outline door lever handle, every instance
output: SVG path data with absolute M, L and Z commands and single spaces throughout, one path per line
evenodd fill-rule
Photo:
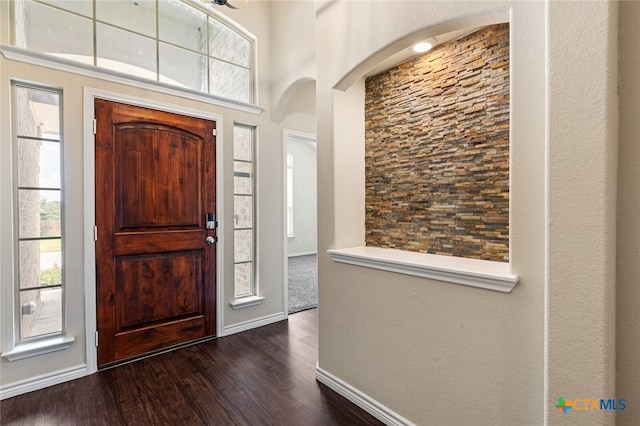
M 212 236 L 208 236 L 205 240 L 206 244 L 211 245 L 215 243 L 217 239 L 217 238 Z

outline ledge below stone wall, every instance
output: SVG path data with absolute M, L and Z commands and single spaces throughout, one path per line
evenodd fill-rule
M 366 80 L 365 113 L 366 245 L 371 246 L 505 262 L 509 260 L 509 63 L 509 24 L 499 24 L 486 27 L 461 39 L 444 44 L 421 56 Z

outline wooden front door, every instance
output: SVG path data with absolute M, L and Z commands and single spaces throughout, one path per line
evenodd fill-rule
M 98 366 L 216 334 L 216 228 L 209 229 L 205 215 L 216 211 L 215 158 L 215 122 L 97 99 L 95 103 L 96 118 L 95 165 L 97 296 Z

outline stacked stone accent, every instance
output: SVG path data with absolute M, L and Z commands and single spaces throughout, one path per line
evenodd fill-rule
M 366 180 L 366 245 L 442 255 L 508 262 L 509 217 L 509 24 L 501 24 L 486 27 L 463 38 L 439 46 L 427 53 L 366 80 L 365 114 L 366 148 L 365 154 Z

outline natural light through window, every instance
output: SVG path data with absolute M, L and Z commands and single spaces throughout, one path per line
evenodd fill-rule
M 255 38 L 243 29 L 231 23 L 205 4 L 193 4 L 178 0 L 99 1 L 15 0 L 15 12 L 14 45 L 20 48 L 129 75 L 152 80 L 245 103 L 254 103 L 254 62 Z
M 287 235 L 290 239 L 294 237 L 293 214 L 293 154 L 288 153 L 287 156 L 287 215 Z
M 64 265 L 63 238 L 62 157 L 62 144 L 60 128 L 61 118 L 61 95 L 59 91 L 28 86 L 14 83 L 15 148 L 14 165 L 17 172 L 15 184 L 17 197 L 16 204 L 17 269 L 16 274 L 19 305 L 17 309 L 20 341 L 28 340 L 39 337 L 60 334 L 64 331 L 63 310 Z
M 241 125 L 234 125 L 233 151 L 234 155 L 234 263 L 234 294 L 236 298 L 256 295 L 255 280 L 255 196 L 254 161 L 254 128 Z

